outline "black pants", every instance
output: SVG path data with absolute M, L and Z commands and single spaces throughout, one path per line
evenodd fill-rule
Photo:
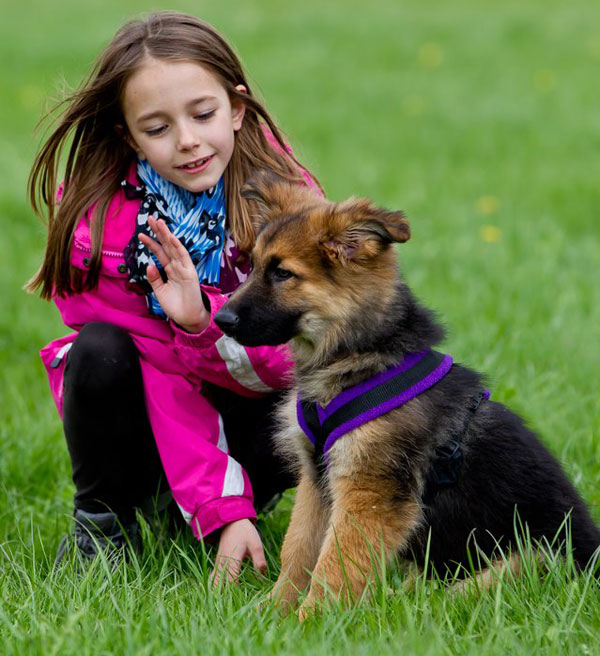
M 124 522 L 132 521 L 136 508 L 141 507 L 158 494 L 168 488 L 146 411 L 138 351 L 127 332 L 111 324 L 91 323 L 82 328 L 68 354 L 64 380 L 64 429 L 73 469 L 73 479 L 76 489 L 74 500 L 75 507 L 89 512 L 105 512 L 110 509 Z M 274 454 L 271 439 L 273 432 L 272 410 L 279 397 L 275 394 L 259 399 L 247 399 L 215 385 L 202 390 L 222 416 L 230 453 L 248 473 L 254 493 L 257 511 L 276 494 L 296 484 L 281 459 Z

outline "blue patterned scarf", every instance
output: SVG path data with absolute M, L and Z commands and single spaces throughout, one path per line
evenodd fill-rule
M 133 236 L 125 250 L 125 260 L 130 273 L 130 283 L 138 285 L 145 291 L 150 314 L 167 318 L 146 278 L 146 268 L 151 263 L 155 263 L 165 281 L 166 275 L 157 259 L 138 239 L 140 232 L 156 239 L 148 224 L 148 217 L 162 218 L 188 251 L 196 268 L 200 284 L 217 285 L 220 279 L 221 259 L 224 243 L 226 214 L 223 176 L 215 186 L 199 194 L 195 194 L 166 180 L 155 171 L 147 161 L 138 160 L 137 171 L 138 177 L 142 183 L 142 187 L 134 187 L 125 181 L 122 183 L 129 198 L 138 197 L 142 199 Z

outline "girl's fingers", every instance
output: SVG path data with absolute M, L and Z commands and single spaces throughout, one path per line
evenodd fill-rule
M 153 253 L 157 256 L 162 267 L 165 268 L 175 260 L 180 260 L 182 257 L 182 251 L 187 254 L 186 250 L 179 241 L 168 229 L 164 221 L 160 220 L 158 222 L 149 217 L 148 223 L 158 239 L 156 240 L 141 232 L 138 237 L 143 244 Z
M 151 285 L 154 291 L 156 292 L 165 284 L 163 281 L 158 269 L 155 265 L 148 265 L 146 271 L 147 280 Z
M 169 232 L 169 238 L 168 236 L 169 243 L 173 250 L 175 256 L 179 259 L 184 260 L 187 258 L 191 259 L 187 250 L 176 236 Z
M 156 235 L 159 242 L 162 247 L 165 254 L 169 257 L 171 261 L 176 261 L 184 267 L 191 267 L 195 269 L 188 252 L 176 236 L 171 233 L 163 219 L 157 221 L 150 216 L 148 222 L 151 228 Z
M 139 239 L 152 253 L 156 255 L 159 261 L 163 268 L 165 268 L 171 262 L 171 258 L 166 254 L 161 244 L 153 239 L 147 235 L 143 234 L 139 234 L 138 237 Z
M 263 543 L 258 542 L 257 544 L 254 544 L 249 547 L 249 550 L 253 565 L 256 571 L 263 575 L 267 574 L 267 565 L 262 544 Z
M 164 220 L 160 219 L 157 221 L 151 217 L 149 217 L 148 222 L 151 228 L 156 235 L 165 252 L 172 258 L 175 256 L 176 249 L 175 248 L 175 243 L 179 243 L 179 241 L 169 230 Z
M 211 574 L 212 580 L 212 585 L 213 589 L 217 588 L 224 580 L 228 583 L 235 583 L 241 571 L 242 561 L 231 557 L 220 556 L 217 560 L 215 568 Z
M 158 267 L 154 266 L 154 264 L 149 264 L 146 269 L 146 277 L 148 281 L 152 287 L 152 291 L 156 294 L 160 294 L 162 289 L 165 285 L 165 284 L 158 270 Z
M 229 583 L 235 582 L 238 578 L 240 574 L 242 566 L 242 561 L 234 558 L 227 558 L 224 568 L 226 570 L 227 578 Z
M 166 225 L 165 221 L 162 219 L 157 220 L 150 216 L 148 219 L 148 223 L 153 232 L 157 235 L 161 243 L 165 241 L 165 237 L 171 234 Z
M 148 218 L 148 223 L 151 229 L 155 234 L 157 239 L 167 256 L 172 259 L 173 258 L 172 247 L 170 238 L 172 235 L 163 219 L 159 219 L 158 221 L 151 217 Z

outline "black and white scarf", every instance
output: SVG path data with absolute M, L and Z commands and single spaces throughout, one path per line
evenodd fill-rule
M 130 273 L 129 282 L 138 285 L 145 291 L 149 312 L 154 315 L 166 317 L 146 277 L 146 267 L 153 262 L 157 266 L 162 277 L 166 280 L 166 275 L 157 259 L 137 237 L 141 233 L 157 239 L 148 224 L 148 217 L 162 218 L 172 232 L 187 249 L 196 268 L 200 284 L 217 285 L 220 278 L 221 260 L 225 237 L 226 208 L 223 175 L 214 187 L 198 194 L 193 193 L 166 180 L 155 171 L 146 160 L 138 160 L 137 171 L 141 186 L 136 187 L 124 180 L 122 184 L 127 198 L 141 198 L 141 203 L 133 236 L 125 249 L 125 260 Z

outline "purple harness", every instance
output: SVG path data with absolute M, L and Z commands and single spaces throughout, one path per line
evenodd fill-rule
M 337 439 L 352 430 L 399 407 L 436 384 L 449 372 L 453 362 L 452 357 L 432 350 L 426 350 L 419 353 L 408 354 L 400 364 L 394 366 L 364 382 L 343 391 L 338 395 L 324 408 L 316 402 L 303 401 L 298 395 L 297 406 L 297 416 L 300 426 L 315 447 L 315 451 L 322 453 L 327 461 L 327 454 Z

